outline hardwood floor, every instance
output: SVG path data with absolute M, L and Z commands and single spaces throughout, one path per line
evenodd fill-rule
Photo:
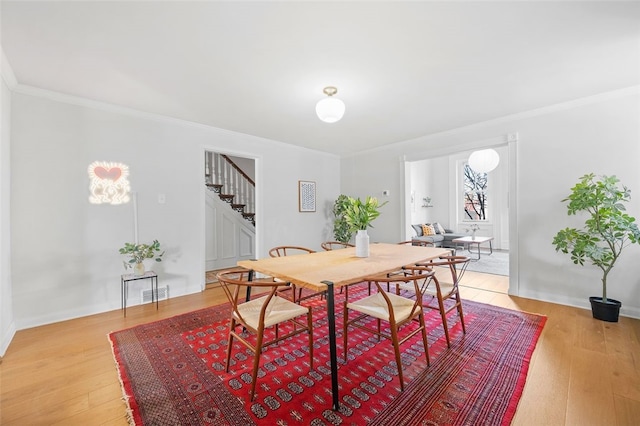
M 496 275 L 481 274 L 469 271 L 465 276 L 465 287 L 461 288 L 462 298 L 514 309 L 546 315 L 548 320 L 533 356 L 525 388 L 513 424 L 519 425 L 640 425 L 640 321 L 622 317 L 619 323 L 607 323 L 591 319 L 590 311 L 505 295 L 509 278 Z M 162 301 L 158 311 L 150 304 L 128 308 L 126 319 L 119 310 L 21 331 L 17 333 L 0 365 L 0 425 L 126 425 L 125 407 L 110 347 L 106 335 L 110 332 L 220 303 L 225 300 L 221 289 L 213 288 L 201 293 Z

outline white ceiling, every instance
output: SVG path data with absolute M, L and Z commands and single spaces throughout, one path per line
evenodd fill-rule
M 97 100 L 343 155 L 464 126 L 553 104 L 640 84 L 640 2 L 529 2 L 513 1 L 491 2 L 389 2 L 163 1 L 121 2 L 71 1 L 1 1 L 1 44 L 19 84 Z M 327 85 L 336 85 L 347 108 L 344 118 L 336 124 L 321 123 L 315 115 L 315 105 Z

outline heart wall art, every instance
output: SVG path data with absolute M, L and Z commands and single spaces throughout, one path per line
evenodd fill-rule
M 104 162 L 96 161 L 89 165 L 88 169 L 88 173 L 90 181 L 90 194 L 89 201 L 93 204 L 110 204 L 115 205 L 127 203 L 131 200 L 129 195 L 131 191 L 130 184 L 128 180 L 129 172 L 128 166 L 122 163 Z

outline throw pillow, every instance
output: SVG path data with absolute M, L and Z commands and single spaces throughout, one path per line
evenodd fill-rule
M 441 234 L 445 234 L 446 232 L 443 226 L 439 223 L 435 223 L 433 224 L 436 229 L 436 233 Z
M 423 235 L 425 236 L 436 235 L 435 229 L 432 225 L 428 224 L 424 224 L 422 225 Z
M 416 233 L 418 237 L 423 235 L 422 229 L 422 225 L 417 224 L 413 224 L 412 227 Z

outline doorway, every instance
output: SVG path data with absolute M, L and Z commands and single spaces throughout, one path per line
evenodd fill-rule
M 483 287 L 488 285 L 490 291 L 518 295 L 516 205 L 516 151 L 517 133 L 503 138 L 499 138 L 469 145 L 464 151 L 458 147 L 448 151 L 444 150 L 432 155 L 427 154 L 404 157 L 405 207 L 403 228 L 407 240 L 416 235 L 412 224 L 429 223 L 437 222 L 458 233 L 470 234 L 472 221 L 466 220 L 460 212 L 464 212 L 463 199 L 463 176 L 461 170 L 472 151 L 491 147 L 500 153 L 500 166 L 488 175 L 493 181 L 493 190 L 486 198 L 493 203 L 492 210 L 487 220 L 480 224 L 483 234 L 479 230 L 477 234 L 494 237 L 493 246 L 495 256 L 482 256 L 482 260 L 493 263 L 487 267 L 499 269 L 483 271 L 479 261 L 469 268 L 468 279 L 475 275 L 473 285 Z M 481 281 L 493 281 L 485 284 Z
M 216 284 L 215 271 L 236 267 L 238 261 L 255 258 L 256 242 L 256 193 L 255 189 L 256 159 L 212 151 L 205 151 L 204 156 L 204 190 L 205 227 L 204 231 L 205 249 L 205 286 Z

